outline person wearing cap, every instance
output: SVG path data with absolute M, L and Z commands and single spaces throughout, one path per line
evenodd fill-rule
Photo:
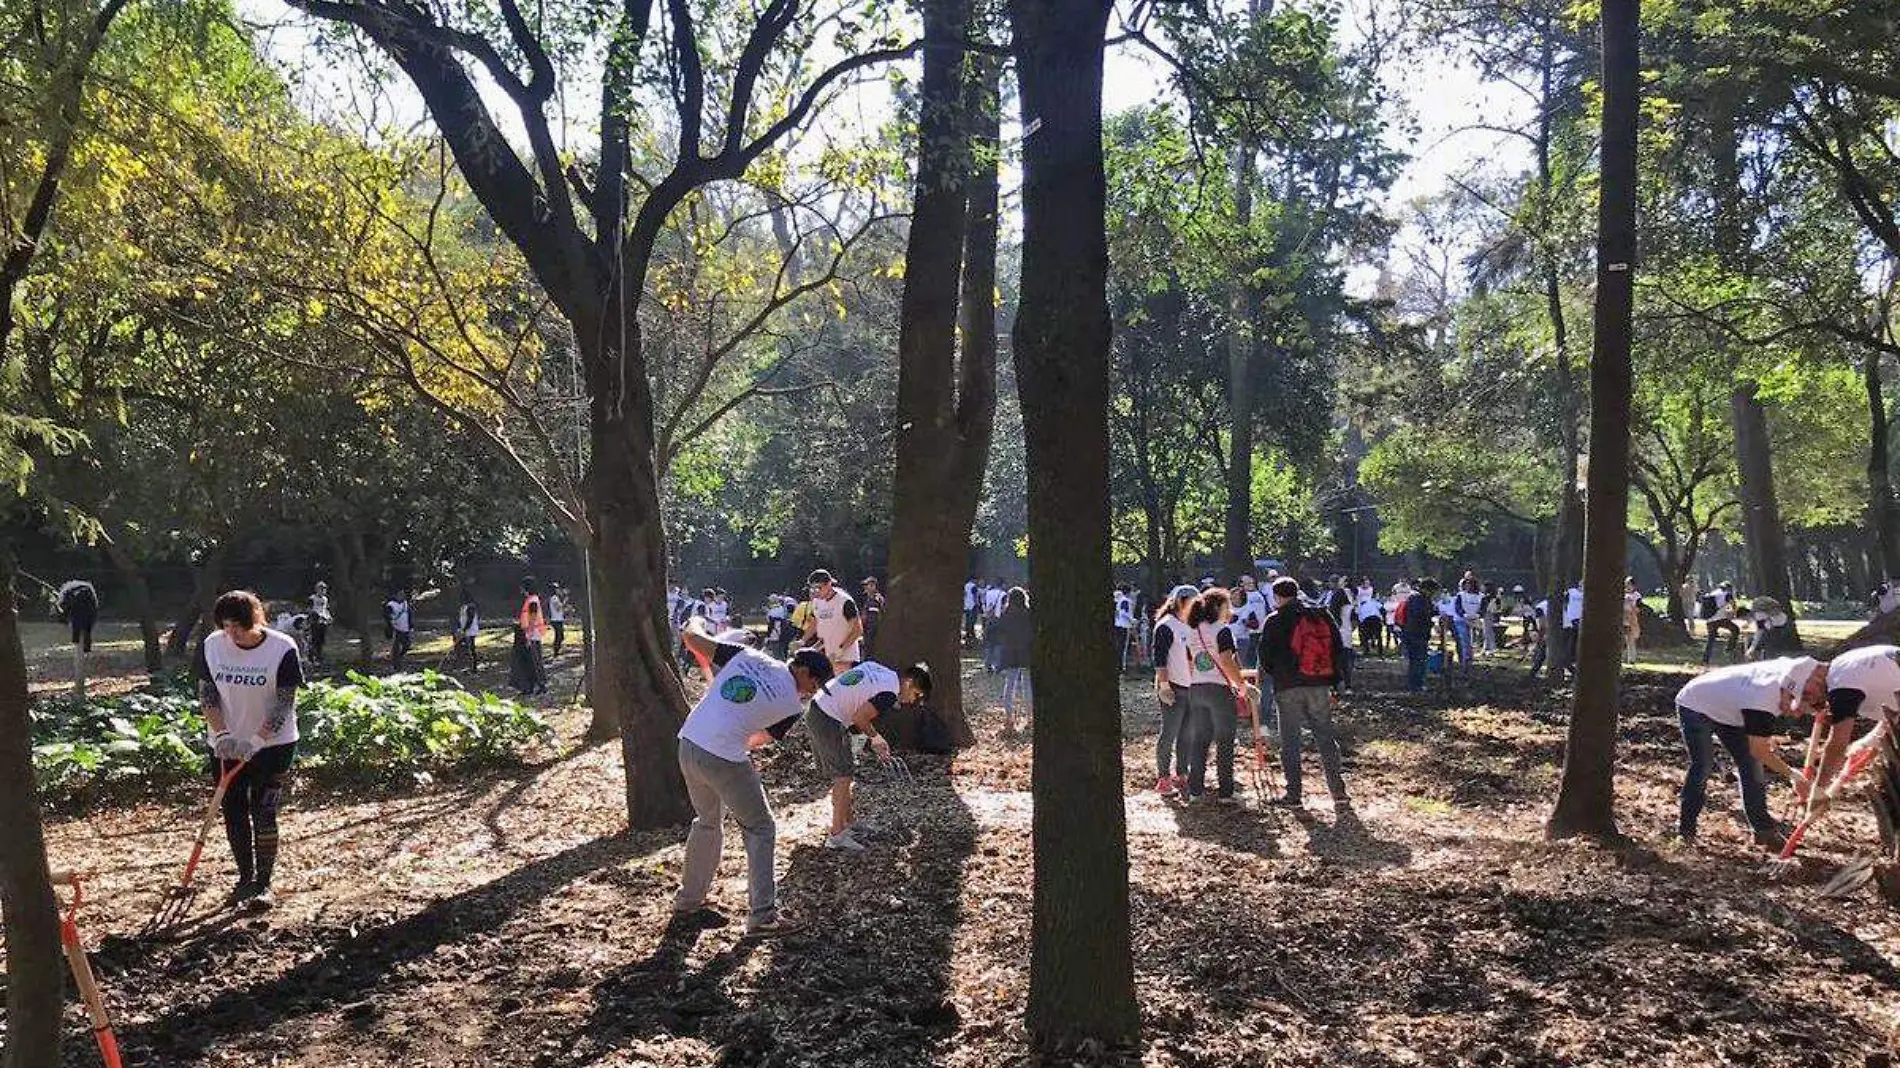
M 703 617 L 694 617 L 688 623 L 682 637 L 691 652 L 712 665 L 713 679 L 678 731 L 678 760 L 695 816 L 688 833 L 680 886 L 673 902 L 673 922 L 701 926 L 721 926 L 726 920 L 706 905 L 723 847 L 723 820 L 728 811 L 739 826 L 747 858 L 748 882 L 747 936 L 769 936 L 796 926 L 779 906 L 775 874 L 775 821 L 750 752 L 780 740 L 799 721 L 803 706 L 833 674 L 830 662 L 816 649 L 800 649 L 786 664 L 750 647 L 716 640 Z
M 864 632 L 863 620 L 856 602 L 847 594 L 837 588 L 830 573 L 824 569 L 816 569 L 807 578 L 812 589 L 811 610 L 803 631 L 804 645 L 817 645 L 838 671 L 862 660 L 861 643 Z
M 1736 613 L 1735 595 L 1732 581 L 1724 580 L 1698 603 L 1698 612 L 1704 622 L 1706 634 L 1705 652 L 1703 662 L 1705 666 L 1711 665 L 1719 633 L 1726 631 L 1728 635 L 1728 651 L 1731 659 L 1735 658 L 1740 642 L 1741 632 L 1734 620 Z
M 1826 710 L 1815 718 L 1802 768 L 1812 773 L 1808 812 L 1814 814 L 1832 802 L 1845 783 L 1844 768 L 1851 748 L 1878 745 L 1892 728 L 1890 718 L 1900 710 L 1900 646 L 1874 645 L 1852 649 L 1814 667 L 1812 684 L 1826 694 Z M 1872 725 L 1873 730 L 1855 741 L 1855 734 L 1860 720 Z
M 867 653 L 874 650 L 882 614 L 886 606 L 886 598 L 881 592 L 876 577 L 867 576 L 861 581 L 862 609 L 864 623 L 863 646 Z
M 319 580 L 315 585 L 309 600 L 308 614 L 310 650 L 313 663 L 320 666 L 323 662 L 327 633 L 333 618 L 327 583 Z
M 1155 671 L 1155 696 L 1162 713 L 1156 751 L 1157 778 L 1156 791 L 1163 798 L 1177 797 L 1187 788 L 1190 757 L 1186 738 L 1182 738 L 1182 723 L 1190 707 L 1189 691 L 1195 677 L 1191 649 L 1194 635 L 1186 620 L 1199 602 L 1199 592 L 1194 586 L 1183 584 L 1174 588 L 1157 612 L 1152 642 L 1152 660 Z
M 1806 793 L 1806 779 L 1778 755 L 1773 742 L 1777 718 L 1825 712 L 1826 669 L 1811 658 L 1793 658 L 1727 666 L 1701 674 L 1682 687 L 1676 698 L 1680 729 L 1689 762 L 1681 790 L 1677 835 L 1687 844 L 1696 840 L 1700 814 L 1704 806 L 1715 741 L 1719 741 L 1734 763 L 1743 808 L 1756 844 L 1779 852 L 1785 842 L 1785 831 L 1769 814 L 1763 765 L 1794 782 L 1798 796 Z
M 901 704 L 915 704 L 929 688 L 927 665 L 916 665 L 902 674 L 873 661 L 864 661 L 829 679 L 817 690 L 803 716 L 819 773 L 830 779 L 831 820 L 825 848 L 856 853 L 866 849 L 855 833 L 867 829 L 854 819 L 854 786 L 855 760 L 851 735 L 862 734 L 868 738 L 869 745 L 880 760 L 889 761 L 892 755 L 888 741 L 876 730 L 875 721 Z M 921 685 L 914 680 L 920 676 L 925 680 Z

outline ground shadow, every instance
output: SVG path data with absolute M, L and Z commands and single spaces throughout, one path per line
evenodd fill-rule
M 1294 819 L 1306 830 L 1308 851 L 1333 863 L 1357 867 L 1402 867 L 1411 863 L 1412 850 L 1400 842 L 1377 838 L 1347 800 L 1334 806 L 1334 818 L 1330 824 L 1308 809 L 1293 810 Z

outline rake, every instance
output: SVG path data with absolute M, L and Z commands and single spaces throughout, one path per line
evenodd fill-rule
M 179 884 L 168 889 L 157 910 L 140 931 L 140 935 L 147 935 L 178 926 L 189 914 L 199 894 L 194 880 L 211 826 L 217 819 L 228 789 L 247 762 L 243 761 L 231 762 L 227 768 L 225 761 L 220 760 L 221 774 L 203 816 Z
M 85 1004 L 104 1065 L 108 1068 L 123 1068 L 120 1051 L 105 1008 L 104 1000 L 89 963 L 76 923 L 76 918 L 83 902 L 82 872 L 53 872 L 50 880 L 55 886 L 64 885 L 71 887 L 73 898 L 60 920 L 61 943 L 77 988 Z
M 1789 834 L 1779 855 L 1769 864 L 1769 875 L 1779 877 L 1795 866 L 1794 853 L 1811 828 L 1831 810 L 1834 800 L 1833 794 L 1864 770 L 1880 752 L 1882 739 L 1871 736 L 1850 752 L 1846 766 L 1833 790 L 1815 796 L 1811 794 L 1806 818 Z M 1874 733 L 1883 736 L 1888 728 L 1884 719 Z

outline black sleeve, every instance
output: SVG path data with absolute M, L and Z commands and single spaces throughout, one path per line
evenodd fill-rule
M 278 665 L 276 673 L 276 690 L 293 689 L 302 686 L 305 681 L 297 651 L 293 648 L 286 651 Z
M 800 714 L 794 714 L 767 728 L 767 732 L 776 740 L 782 740 L 796 724 L 800 718 Z
M 1237 651 L 1231 630 L 1224 626 L 1219 628 L 1216 641 L 1217 651 L 1230 653 L 1234 653 Z
M 854 600 L 846 596 L 844 605 L 842 611 L 843 618 L 848 620 L 858 618 L 859 614 L 858 608 Z
M 879 692 L 871 697 L 869 703 L 881 715 L 891 712 L 897 705 L 897 694 L 888 692 Z
M 1771 737 L 1775 734 L 1776 718 L 1773 713 L 1752 709 L 1744 709 L 1742 712 L 1745 734 L 1752 737 Z
M 1158 671 L 1166 668 L 1174 639 L 1174 634 L 1172 628 L 1162 627 L 1157 627 L 1154 633 L 1152 654 L 1153 666 Z
M 710 659 L 715 668 L 723 668 L 736 656 L 742 651 L 743 647 L 733 644 L 721 642 L 716 644 L 715 650 Z
M 214 682 L 210 672 L 202 641 L 196 647 L 194 662 L 194 677 L 201 682 Z
M 1856 689 L 1833 689 L 1828 692 L 1829 706 L 1829 719 L 1831 723 L 1838 723 L 1855 717 L 1864 701 L 1866 696 L 1863 691 Z

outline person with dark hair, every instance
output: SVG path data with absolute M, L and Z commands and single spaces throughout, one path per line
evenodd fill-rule
M 90 653 L 92 649 L 93 632 L 98 618 L 99 600 L 96 588 L 89 582 L 82 579 L 72 579 L 61 585 L 56 594 L 59 613 L 69 623 L 73 643 L 80 653 Z
M 1331 717 L 1331 687 L 1339 680 L 1338 666 L 1345 644 L 1330 613 L 1300 604 L 1297 582 L 1282 578 L 1271 589 L 1276 606 L 1262 632 L 1262 673 L 1272 675 L 1279 717 L 1281 754 L 1287 793 L 1275 803 L 1296 808 L 1302 804 L 1301 729 L 1311 730 L 1335 809 L 1343 809 L 1348 805 L 1340 752 Z
M 549 656 L 555 658 L 559 657 L 564 646 L 566 615 L 568 608 L 568 600 L 566 588 L 560 582 L 551 582 L 546 603 L 547 622 L 552 631 L 553 638 Z
M 536 582 L 531 578 L 524 578 L 519 585 L 523 599 L 516 616 L 518 668 L 527 687 L 521 691 L 525 696 L 547 693 L 547 679 L 543 649 L 545 617 Z
M 825 846 L 839 851 L 862 852 L 865 847 L 853 832 L 867 830 L 854 819 L 854 785 L 855 762 L 852 735 L 863 734 L 879 760 L 889 761 L 892 757 L 889 741 L 876 730 L 875 721 L 901 704 L 914 703 L 920 696 L 907 677 L 873 661 L 865 661 L 826 681 L 815 694 L 803 717 L 819 772 L 830 778 L 831 821 Z
M 975 642 L 976 637 L 976 627 L 981 602 L 979 584 L 976 576 L 970 576 L 964 585 L 962 606 L 963 616 L 963 639 L 966 644 Z
M 875 578 L 868 576 L 861 581 L 862 609 L 864 621 L 863 632 L 863 649 L 867 655 L 874 655 L 876 637 L 887 602 Z
M 1128 665 L 1130 638 L 1134 628 L 1135 610 L 1134 601 L 1126 585 L 1118 585 L 1112 595 L 1111 615 L 1114 647 L 1119 671 L 1125 673 Z
M 391 672 L 400 673 L 404 669 L 407 654 L 413 644 L 412 621 L 409 590 L 405 587 L 398 589 L 384 607 L 385 633 L 391 644 Z
M 673 923 L 705 926 L 721 925 L 726 921 L 705 904 L 717 872 L 723 843 L 723 819 L 728 810 L 740 828 L 747 858 L 748 896 L 747 937 L 771 936 L 797 927 L 779 905 L 774 864 L 776 826 L 760 777 L 749 753 L 782 738 L 800 720 L 801 708 L 833 674 L 829 660 L 816 649 L 800 649 L 787 665 L 758 650 L 715 640 L 702 617 L 690 619 L 682 637 L 689 650 L 711 666 L 713 679 L 678 731 L 678 761 L 695 815 L 688 833 L 680 887 L 673 901 Z
M 807 578 L 812 587 L 811 614 L 804 627 L 804 645 L 820 647 L 833 664 L 835 673 L 863 660 L 861 642 L 864 632 L 864 623 L 857 604 L 852 598 L 837 587 L 830 573 L 824 569 L 816 569 Z
M 308 619 L 310 651 L 313 664 L 322 665 L 328 629 L 333 619 L 327 583 L 318 580 L 309 599 Z
M 996 661 L 1003 676 L 1001 695 L 1004 714 L 1003 732 L 1007 735 L 1016 733 L 1015 703 L 1019 697 L 1023 700 L 1025 724 L 1033 712 L 1033 693 L 1030 671 L 1033 618 L 1026 590 L 1019 586 L 1008 589 L 1004 609 L 994 624 L 997 647 Z
M 1160 707 L 1161 721 L 1156 750 L 1157 778 L 1156 791 L 1163 798 L 1175 798 L 1188 786 L 1189 750 L 1181 734 L 1181 725 L 1189 706 L 1188 691 L 1194 678 L 1190 629 L 1186 621 L 1199 599 L 1199 592 L 1194 586 L 1183 584 L 1175 587 L 1157 611 L 1152 643 L 1152 660 L 1155 672 L 1155 696 Z
M 903 677 L 913 697 L 905 700 L 900 693 L 900 703 L 910 706 L 914 710 L 916 727 L 915 745 L 918 751 L 931 754 L 943 755 L 955 752 L 955 741 L 948 725 L 932 706 L 930 700 L 934 685 L 929 665 L 919 662 L 904 670 Z
M 1360 655 L 1366 656 L 1383 655 L 1385 647 L 1385 608 L 1369 579 L 1365 579 L 1357 591 L 1355 611 Z
M 275 904 L 270 890 L 279 849 L 278 814 L 291 771 L 299 735 L 295 710 L 296 692 L 304 681 L 295 641 L 284 633 L 263 626 L 263 605 L 253 593 L 239 590 L 220 595 L 212 610 L 214 630 L 200 643 L 194 667 L 200 706 L 206 721 L 213 777 L 221 779 L 234 761 L 240 766 L 225 794 L 221 812 L 239 878 L 228 903 L 265 911 Z
M 1436 597 L 1438 586 L 1434 579 L 1426 579 L 1418 590 L 1411 591 L 1400 604 L 1394 614 L 1404 655 L 1407 662 L 1407 692 L 1418 693 L 1424 691 L 1431 636 L 1437 618 Z
M 1231 803 L 1235 798 L 1233 764 L 1238 721 L 1245 707 L 1237 695 L 1246 692 L 1231 625 L 1233 614 L 1229 591 L 1216 587 L 1203 591 L 1184 621 L 1191 641 L 1191 683 L 1188 694 L 1189 708 L 1182 731 L 1189 754 L 1187 801 L 1198 801 L 1205 792 L 1208 749 L 1215 749 L 1217 778 L 1216 802 Z
M 480 632 L 480 613 L 471 588 L 463 586 L 453 638 L 456 651 L 465 653 L 469 670 L 473 672 L 480 671 L 477 644 Z
M 1731 661 L 1736 657 L 1742 633 L 1736 622 L 1737 604 L 1732 581 L 1724 580 L 1714 589 L 1699 599 L 1697 613 L 1704 623 L 1706 638 L 1703 663 L 1706 667 L 1712 662 L 1719 635 L 1726 630 L 1728 636 L 1727 647 Z

